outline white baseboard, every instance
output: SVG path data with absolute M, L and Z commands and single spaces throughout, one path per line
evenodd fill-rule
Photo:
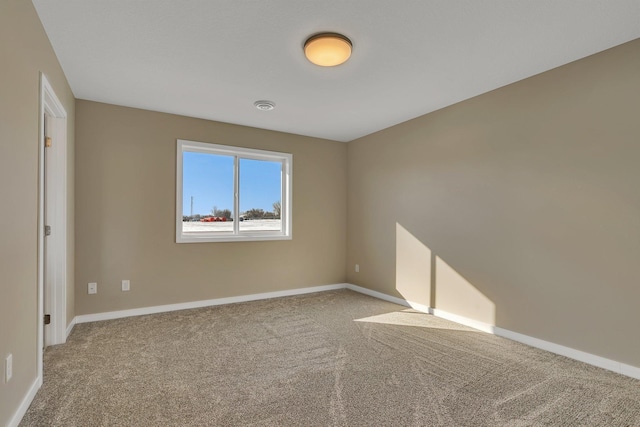
M 637 379 L 640 379 L 640 368 L 629 365 L 582 351 L 522 334 L 498 327 L 494 327 L 494 334 L 506 338 L 534 347 L 557 354 L 579 361 Z
M 75 323 L 83 323 L 115 319 L 120 318 L 152 314 L 189 309 L 244 302 L 312 293 L 346 288 L 347 284 L 344 283 L 340 284 L 336 284 L 296 289 L 255 294 L 232 297 L 204 300 L 182 303 L 148 307 L 108 312 L 83 315 L 79 315 L 75 317 Z
M 621 369 L 619 373 L 623 375 L 637 379 L 640 379 L 640 368 L 630 365 L 622 363 L 621 364 L 620 369 Z
M 461 316 L 441 310 L 437 309 L 431 309 L 431 313 L 436 316 L 442 318 L 485 332 L 492 334 L 496 334 L 496 326 Z
M 410 302 L 401 298 L 395 297 L 376 291 L 371 290 L 352 284 L 347 284 L 346 287 L 351 290 L 404 306 L 409 306 L 418 310 L 485 332 L 499 336 L 576 360 L 633 378 L 640 379 L 640 367 L 637 367 L 571 348 L 515 332 L 489 324 L 451 313 L 441 310 Z
M 32 384 L 12 418 L 8 421 L 7 427 L 16 427 L 19 425 L 36 395 L 37 391 L 39 390 L 42 385 L 42 377 L 38 377 Z
M 361 287 L 356 285 L 350 284 L 346 284 L 346 288 L 354 291 L 360 293 L 367 295 L 390 302 L 412 308 L 418 311 L 426 313 L 433 314 L 431 308 L 425 305 L 417 303 L 400 298 L 392 296 L 376 291 Z
M 72 330 L 76 323 L 77 319 L 77 317 L 74 317 L 67 327 L 66 332 L 66 338 L 68 338 Z
M 340 289 L 347 289 L 427 313 L 485 332 L 513 340 L 534 347 L 634 378 L 640 379 L 640 368 L 543 340 L 515 332 L 489 324 L 410 301 L 348 283 L 336 284 L 248 295 L 149 307 L 100 313 L 76 316 L 67 329 L 67 336 L 76 323 L 83 323 L 181 310 L 252 301 Z
M 409 302 L 404 299 L 392 296 L 376 291 L 365 288 L 355 285 L 351 284 L 347 284 L 346 288 L 357 292 L 363 294 L 370 296 L 390 302 L 408 307 L 410 307 Z

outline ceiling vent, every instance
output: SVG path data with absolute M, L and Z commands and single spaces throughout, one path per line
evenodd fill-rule
M 254 103 L 254 105 L 258 110 L 265 111 L 269 111 L 274 109 L 275 107 L 275 103 L 271 101 L 265 100 L 259 100 Z

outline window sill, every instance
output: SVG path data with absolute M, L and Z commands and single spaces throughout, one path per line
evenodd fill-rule
M 235 235 L 221 236 L 203 235 L 199 236 L 195 235 L 183 235 L 185 234 L 176 236 L 176 243 L 206 243 L 229 242 L 240 242 L 263 241 L 271 241 L 292 240 L 292 235 L 272 234 L 249 234 Z

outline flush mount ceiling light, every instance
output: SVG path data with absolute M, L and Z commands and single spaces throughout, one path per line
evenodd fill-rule
M 334 33 L 321 33 L 312 36 L 305 41 L 304 50 L 306 56 L 309 61 L 317 65 L 327 67 L 336 66 L 341 64 L 348 60 L 351 55 L 352 47 L 351 41 L 346 37 L 340 34 Z
M 262 111 L 269 111 L 274 109 L 275 107 L 275 103 L 271 101 L 265 100 L 259 100 L 254 103 L 254 106 L 258 109 Z

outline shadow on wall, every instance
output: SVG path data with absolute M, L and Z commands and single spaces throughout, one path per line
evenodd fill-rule
M 495 325 L 496 317 L 495 304 L 460 274 L 400 224 L 396 222 L 396 289 L 404 299 L 414 304 L 425 306 L 451 314 L 464 317 L 490 325 Z

